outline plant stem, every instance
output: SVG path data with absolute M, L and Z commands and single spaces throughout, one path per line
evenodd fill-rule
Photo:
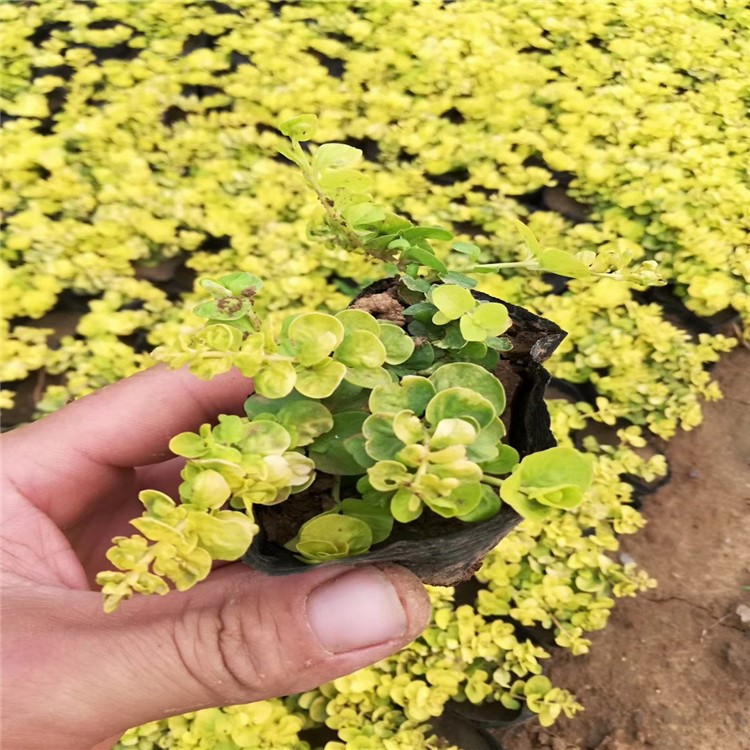
M 395 262 L 395 255 L 386 249 L 379 251 L 369 248 L 363 243 L 361 238 L 354 230 L 350 228 L 329 197 L 320 186 L 304 150 L 297 141 L 292 141 L 292 147 L 300 162 L 303 175 L 305 179 L 316 194 L 326 213 L 329 220 L 346 239 L 352 248 L 383 262 Z
M 245 314 L 248 320 L 254 331 L 258 332 L 261 328 L 262 322 L 260 318 L 255 311 L 251 309 Z
M 500 487 L 502 486 L 504 480 L 499 479 L 495 477 L 490 476 L 483 474 L 481 481 L 486 484 L 493 486 Z
M 318 183 L 316 179 L 312 168 L 304 150 L 300 145 L 298 141 L 292 141 L 292 148 L 303 166 L 302 170 L 303 175 L 310 186 L 314 191 L 332 223 L 344 233 L 351 244 L 355 247 L 364 250 L 360 237 L 347 226 L 345 221 Z
M 475 266 L 472 270 L 479 269 L 489 269 L 494 270 L 508 268 L 524 268 L 535 269 L 539 267 L 538 263 L 535 258 L 526 261 L 508 262 L 481 264 Z
M 332 497 L 336 505 L 340 504 L 341 479 L 341 475 L 333 475 Z

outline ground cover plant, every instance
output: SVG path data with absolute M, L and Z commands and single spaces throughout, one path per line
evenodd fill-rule
M 276 541 L 306 565 L 360 557 L 424 515 L 437 515 L 408 540 L 414 550 L 396 553 L 428 583 L 450 585 L 469 577 L 484 556 L 521 518 L 543 520 L 553 509 L 570 510 L 579 505 L 592 480 L 592 458 L 569 447 L 550 446 L 544 415 L 535 414 L 537 436 L 527 427 L 538 404 L 521 396 L 526 379 L 565 335 L 541 319 L 471 293 L 477 282 L 438 259 L 430 241 L 452 241 L 454 235 L 439 226 L 417 226 L 372 202 L 369 179 L 358 168 L 363 152 L 343 143 L 325 143 L 309 154 L 301 145 L 316 136 L 317 117 L 308 113 L 283 122 L 279 128 L 292 142 L 278 150 L 297 165 L 320 201 L 324 216 L 309 231 L 388 263 L 397 273 L 387 284 L 370 287 L 351 306 L 334 314 L 307 312 L 288 316 L 277 330 L 254 311 L 262 280 L 238 271 L 199 283 L 213 298 L 196 306 L 193 312 L 208 321 L 203 329 L 153 353 L 154 358 L 208 379 L 234 368 L 253 381 L 253 393 L 245 403 L 246 417 L 218 414 L 218 423 L 172 437 L 169 449 L 186 460 L 179 489 L 180 505 L 162 491 L 144 490 L 139 495 L 146 512 L 131 522 L 139 534 L 115 538 L 107 556 L 118 570 L 98 574 L 108 612 L 134 593 L 166 595 L 169 583 L 184 591 L 205 578 L 217 560 L 234 561 L 245 555 L 260 531 L 258 512 L 300 495 L 295 511 L 276 515 Z M 542 248 L 526 225 L 517 223 L 528 247 L 528 257 L 515 266 L 580 278 L 606 275 L 610 260 Z M 489 535 L 476 548 L 461 542 L 456 560 L 447 549 L 457 528 L 438 519 L 455 519 Z M 452 250 L 471 259 L 466 273 L 490 273 L 507 264 L 479 264 L 480 249 L 473 243 L 453 242 Z M 619 280 L 659 280 L 652 262 L 633 268 L 616 267 L 609 275 Z M 506 505 L 513 509 L 501 527 L 487 525 Z M 249 563 L 273 573 L 278 568 L 251 554 Z
M 378 271 L 374 264 L 305 233 L 312 206 L 287 160 L 269 156 L 279 143 L 274 123 L 301 110 L 326 112 L 318 141 L 344 141 L 363 150 L 374 197 L 421 225 L 441 225 L 480 247 L 484 263 L 514 263 L 525 256 L 512 219 L 525 219 L 543 247 L 657 259 L 678 299 L 702 317 L 736 309 L 748 319 L 747 162 L 748 9 L 742 0 L 672 0 L 662 4 L 608 1 L 575 6 L 563 0 L 500 4 L 483 0 L 449 3 L 228 3 L 52 2 L 0 5 L 4 25 L 2 102 L 5 154 L 3 176 L 3 403 L 6 426 L 47 411 L 148 364 L 147 350 L 195 332 L 202 320 L 184 312 L 205 296 L 194 276 L 220 277 L 229 267 L 264 278 L 258 313 L 275 318 L 291 310 L 339 310 Z M 613 428 L 609 437 L 586 437 L 585 448 L 594 454 L 594 484 L 576 511 L 522 524 L 492 553 L 477 576 L 478 592 L 463 598 L 449 589 L 434 589 L 435 621 L 412 647 L 369 670 L 300 697 L 158 722 L 127 734 L 124 747 L 323 746 L 306 732 L 326 725 L 344 747 L 413 748 L 435 744 L 427 724 L 449 702 L 515 701 L 543 665 L 553 641 L 580 654 L 589 647 L 588 633 L 605 625 L 614 600 L 651 584 L 646 573 L 614 560 L 618 534 L 635 532 L 644 521 L 634 506 L 633 483 L 654 482 L 666 469 L 662 457 L 644 458 L 643 442 L 699 423 L 701 399 L 720 395 L 705 367 L 733 344 L 704 325 L 702 334 L 690 335 L 646 293 L 633 293 L 610 279 L 561 281 L 500 269 L 498 275 L 477 277 L 481 290 L 551 318 L 570 333 L 548 367 L 579 388 L 550 403 L 557 442 L 580 447 L 593 425 Z M 537 680 L 529 686 L 530 706 L 550 718 L 578 707 L 572 695 Z

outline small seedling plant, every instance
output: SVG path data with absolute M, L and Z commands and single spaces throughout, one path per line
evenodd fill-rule
M 508 444 L 503 420 L 507 394 L 493 371 L 512 345 L 506 334 L 512 324 L 507 306 L 475 297 L 476 275 L 514 267 L 578 278 L 605 274 L 644 283 L 655 273 L 650 264 L 627 270 L 627 259 L 541 248 L 529 229 L 519 221 L 528 257 L 512 263 L 481 263 L 479 246 L 457 240 L 443 227 L 417 226 L 377 205 L 368 192 L 370 178 L 357 168 L 362 152 L 348 145 L 330 142 L 311 149 L 304 144 L 314 137 L 317 119 L 303 114 L 280 124 L 290 143 L 279 151 L 296 164 L 321 203 L 321 216 L 311 227 L 311 233 L 388 265 L 401 307 L 355 305 L 334 314 L 315 311 L 289 315 L 279 328 L 256 312 L 256 298 L 263 293 L 263 280 L 242 271 L 199 281 L 208 298 L 193 309 L 205 322 L 203 329 L 153 353 L 154 358 L 208 380 L 235 367 L 253 382 L 254 391 L 245 404 L 246 416 L 220 415 L 217 424 L 173 436 L 169 449 L 185 459 L 178 499 L 151 488 L 140 493 L 144 514 L 132 521 L 136 535 L 116 537 L 106 556 L 116 569 L 98 574 L 107 612 L 134 594 L 166 594 L 171 587 L 185 591 L 207 577 L 214 561 L 236 561 L 244 555 L 258 533 L 257 507 L 293 502 L 306 492 L 321 498 L 321 511 L 301 524 L 284 544 L 300 561 L 312 565 L 359 556 L 388 541 L 397 525 L 414 523 L 425 513 L 476 525 L 492 519 L 505 503 L 525 518 L 542 518 L 553 509 L 576 508 L 593 477 L 590 458 L 568 447 L 555 447 L 522 457 Z M 447 263 L 436 254 L 433 242 L 452 242 Z

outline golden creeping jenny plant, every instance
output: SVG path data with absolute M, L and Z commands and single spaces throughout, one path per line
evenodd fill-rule
M 194 313 L 208 321 L 202 331 L 183 338 L 177 348 L 159 347 L 153 357 L 208 379 L 235 367 L 254 382 L 254 393 L 246 403 L 247 417 L 220 415 L 218 425 L 175 436 L 169 444 L 172 452 L 187 459 L 179 489 L 180 505 L 163 493 L 148 489 L 139 494 L 146 513 L 131 523 L 140 534 L 116 539 L 107 556 L 118 570 L 98 574 L 108 612 L 134 593 L 167 594 L 169 581 L 179 590 L 189 589 L 209 574 L 213 561 L 240 559 L 259 530 L 254 518 L 255 506 L 280 504 L 294 494 L 322 487 L 330 496 L 320 513 L 305 521 L 284 545 L 310 565 L 358 555 L 387 540 L 395 525 L 414 522 L 426 511 L 472 524 L 489 521 L 505 502 L 524 517 L 542 519 L 553 510 L 577 508 L 592 479 L 591 459 L 570 448 L 552 448 L 522 458 L 504 441 L 505 389 L 492 370 L 513 344 L 503 335 L 512 324 L 504 304 L 479 300 L 470 293 L 476 281 L 451 269 L 437 257 L 429 240 L 452 240 L 452 233 L 435 226 L 415 226 L 371 202 L 368 178 L 356 168 L 362 156 L 359 150 L 337 142 L 321 145 L 309 157 L 300 144 L 313 138 L 318 119 L 304 114 L 281 124 L 292 145 L 281 152 L 296 162 L 326 212 L 314 230 L 390 263 L 399 271 L 394 280 L 409 303 L 400 314 L 404 327 L 353 307 L 334 314 L 308 312 L 286 317 L 279 331 L 258 316 L 253 303 L 264 286 L 259 278 L 240 271 L 200 282 L 212 298 L 195 306 Z M 596 258 L 576 259 L 561 251 L 542 250 L 524 226 L 533 265 L 585 277 Z M 479 248 L 459 241 L 452 248 L 473 260 L 475 274 L 495 269 L 476 262 Z

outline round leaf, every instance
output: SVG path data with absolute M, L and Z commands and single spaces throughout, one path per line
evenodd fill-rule
M 390 510 L 395 520 L 401 523 L 408 523 L 416 519 L 422 514 L 423 508 L 423 504 L 420 498 L 409 490 L 402 488 L 397 491 L 391 499 Z
M 372 535 L 372 544 L 376 544 L 386 539 L 390 534 L 392 530 L 394 519 L 390 512 L 388 496 L 384 495 L 373 501 L 354 498 L 348 498 L 342 501 L 340 508 L 342 514 L 364 521 L 370 528 Z
M 491 460 L 497 457 L 500 449 L 507 446 L 502 446 L 500 441 L 505 434 L 505 427 L 499 418 L 494 418 L 492 422 L 478 433 L 475 441 L 468 447 L 467 456 L 472 460 L 478 462 Z
M 496 516 L 500 510 L 502 503 L 496 492 L 490 487 L 485 484 L 481 485 L 482 493 L 478 505 L 472 510 L 458 516 L 461 521 L 472 523 L 477 523 L 486 521 Z
M 436 392 L 434 386 L 426 377 L 408 375 L 402 378 L 399 383 L 392 383 L 374 388 L 369 398 L 369 409 L 374 414 L 380 413 L 395 414 L 405 409 L 409 410 L 419 416 L 423 414 L 427 405 Z
M 332 395 L 347 373 L 347 367 L 343 364 L 326 358 L 324 361 L 312 367 L 298 369 L 296 375 L 296 388 L 299 393 L 313 399 L 323 399 Z
M 509 473 L 516 465 L 519 461 L 519 454 L 512 446 L 502 444 L 498 446 L 498 454 L 494 459 L 482 462 L 480 465 L 484 472 L 490 475 L 501 475 Z
M 341 322 L 333 316 L 322 313 L 312 312 L 302 314 L 291 321 L 286 332 L 288 340 L 292 345 L 296 354 L 297 361 L 304 366 L 314 365 L 326 358 L 342 341 L 344 337 L 344 328 Z
M 197 338 L 201 339 L 209 348 L 217 351 L 224 352 L 237 351 L 242 343 L 242 333 L 239 329 L 223 324 L 210 324 L 202 331 L 197 334 Z
M 189 503 L 203 509 L 218 509 L 228 500 L 231 494 L 231 490 L 227 481 L 219 472 L 210 469 L 200 472 L 190 485 Z
M 189 432 L 183 432 L 173 437 L 169 442 L 169 450 L 176 455 L 188 458 L 197 458 L 204 455 L 208 451 L 208 447 L 203 438 L 196 434 Z
M 228 483 L 232 491 L 238 490 L 243 486 L 246 478 L 245 472 L 238 462 L 241 461 L 242 455 L 238 450 L 237 452 L 236 461 L 232 461 L 223 459 L 201 459 L 190 461 L 190 467 L 200 471 L 204 469 L 211 469 L 220 473 Z M 191 478 L 185 474 L 189 471 L 187 466 L 182 475 L 186 480 Z
M 508 330 L 512 324 L 507 307 L 500 303 L 482 303 L 472 312 L 471 316 L 474 322 L 487 330 L 490 335 L 494 336 L 498 336 Z
M 472 310 L 477 304 L 476 300 L 468 289 L 460 286 L 449 284 L 446 284 L 435 287 L 432 291 L 431 296 L 431 301 L 438 309 L 442 316 L 438 321 L 437 313 L 433 318 L 433 322 L 441 325 L 448 321 L 458 319 L 464 314 Z
M 528 678 L 524 686 L 524 694 L 527 696 L 542 696 L 550 691 L 553 687 L 551 681 L 546 677 L 542 675 L 535 675 Z
M 310 563 L 319 563 L 338 558 L 345 557 L 348 551 L 346 548 L 338 548 L 334 543 L 327 541 L 310 541 L 302 542 L 296 541 L 285 546 L 299 553 L 304 561 Z
M 236 415 L 225 415 L 223 414 L 218 417 L 219 423 L 212 431 L 212 435 L 217 441 L 227 444 L 233 444 L 238 443 L 244 438 L 247 421 Z
M 397 438 L 407 445 L 421 443 L 424 437 L 424 429 L 421 420 L 408 410 L 405 410 L 394 416 L 392 424 L 393 431 Z
M 497 416 L 501 415 L 505 408 L 506 402 L 504 388 L 497 378 L 479 365 L 459 362 L 446 364 L 438 368 L 429 379 L 438 391 L 457 386 L 468 388 L 480 394 L 492 404 L 496 411 Z
M 567 486 L 575 486 L 583 491 L 587 489 L 591 483 L 593 476 L 592 456 L 583 454 L 572 448 L 558 446 L 526 456 L 519 466 L 523 486 L 537 488 Z
M 378 386 L 386 385 L 392 382 L 391 376 L 383 367 L 369 368 L 360 368 L 348 367 L 345 376 L 347 381 L 355 385 L 369 389 L 373 389 Z
M 384 346 L 386 351 L 385 360 L 388 364 L 397 365 L 402 363 L 409 359 L 415 349 L 415 343 L 411 337 L 400 327 L 390 323 L 383 322 L 379 322 L 379 333 L 380 339 Z
M 369 392 L 361 387 L 351 384 L 344 380 L 339 385 L 333 394 L 324 400 L 327 408 L 334 413 L 345 411 L 365 411 L 367 407 Z
M 464 387 L 452 387 L 438 392 L 428 405 L 426 411 L 426 418 L 432 425 L 436 425 L 443 419 L 455 418 L 464 419 L 471 418 L 475 420 L 480 427 L 486 427 L 496 416 L 495 408 L 489 401 L 477 392 Z
M 326 143 L 317 148 L 313 155 L 312 162 L 313 168 L 319 171 L 328 170 L 335 170 L 353 166 L 361 160 L 362 156 L 361 150 L 345 144 L 337 143 Z
M 335 314 L 336 319 L 340 321 L 344 328 L 345 334 L 348 334 L 360 331 L 367 331 L 377 336 L 380 334 L 380 328 L 377 320 L 370 314 L 362 310 L 350 309 L 345 309 Z
M 470 342 L 484 341 L 488 339 L 494 339 L 509 328 L 512 324 L 507 308 L 499 303 L 483 303 L 474 310 L 461 318 L 460 323 L 460 330 L 463 337 Z
M 469 342 L 482 342 L 487 338 L 488 334 L 486 330 L 475 322 L 470 315 L 465 315 L 460 319 L 459 328 L 462 338 Z
M 515 468 L 510 476 L 504 480 L 500 490 L 501 498 L 525 518 L 542 519 L 554 508 L 569 509 L 579 504 L 585 491 L 591 483 L 593 475 L 592 458 L 571 448 L 556 447 L 525 457 Z
M 435 352 L 433 347 L 429 342 L 425 341 L 417 346 L 414 352 L 411 356 L 404 364 L 404 368 L 412 372 L 416 372 L 425 370 L 431 366 L 435 359 Z
M 336 360 L 342 362 L 349 367 L 356 368 L 370 369 L 380 367 L 384 364 L 386 356 L 386 348 L 377 335 L 365 330 L 358 330 L 351 333 L 347 333 L 335 351 L 334 356 Z
M 366 552 L 372 544 L 372 533 L 368 524 L 361 519 L 350 516 L 329 513 L 317 516 L 306 522 L 300 529 L 298 547 L 309 542 L 328 542 L 344 553 L 339 556 L 350 556 Z
M 300 394 L 293 392 L 284 397 L 276 399 L 270 399 L 255 393 L 250 396 L 246 400 L 244 406 L 247 417 L 254 418 L 261 414 L 267 414 L 276 415 L 283 408 L 288 405 L 297 401 L 306 400 Z
M 430 440 L 430 448 L 434 450 L 441 450 L 449 446 L 464 445 L 471 445 L 475 440 L 478 433 L 474 425 L 462 419 L 451 418 L 441 420 L 437 425 Z
M 363 435 L 355 435 L 344 440 L 344 446 L 346 450 L 357 462 L 364 470 L 374 465 L 375 460 L 370 457 L 366 450 L 366 441 Z
M 245 513 L 233 511 L 221 511 L 215 515 L 196 513 L 189 514 L 190 523 L 197 535 L 200 546 L 206 550 L 213 560 L 233 561 L 239 559 L 248 549 L 254 536 L 258 531 L 258 527 Z
M 363 412 L 354 412 L 342 412 L 335 415 L 333 427 L 327 432 L 316 439 L 309 447 L 308 454 L 315 463 L 317 469 L 325 473 L 346 476 L 363 474 L 363 468 L 346 447 L 346 440 L 362 433 L 364 421 L 367 415 Z
M 479 504 L 482 494 L 481 484 L 475 483 L 468 483 L 459 486 L 446 498 L 444 497 L 425 499 L 426 504 L 437 514 L 447 518 L 468 514 L 475 510 Z
M 277 415 L 280 423 L 288 427 L 294 427 L 297 435 L 296 446 L 302 446 L 309 445 L 316 438 L 332 429 L 334 423 L 332 413 L 324 406 L 317 401 L 300 400 L 291 402 L 280 410 Z
M 292 362 L 281 360 L 266 360 L 254 378 L 255 391 L 260 395 L 272 399 L 281 398 L 289 394 L 295 385 L 297 378 Z
M 367 454 L 378 461 L 394 459 L 400 450 L 405 447 L 403 442 L 396 437 L 393 427 L 393 417 L 375 413 L 366 418 L 362 427 L 362 431 L 367 441 L 366 446 Z
M 288 431 L 280 424 L 264 420 L 251 422 L 248 426 L 246 436 L 241 445 L 243 453 L 262 455 L 281 455 L 290 448 L 291 440 Z
M 291 139 L 304 142 L 313 138 L 317 129 L 318 120 L 316 114 L 302 114 L 284 121 L 279 126 L 280 132 Z

